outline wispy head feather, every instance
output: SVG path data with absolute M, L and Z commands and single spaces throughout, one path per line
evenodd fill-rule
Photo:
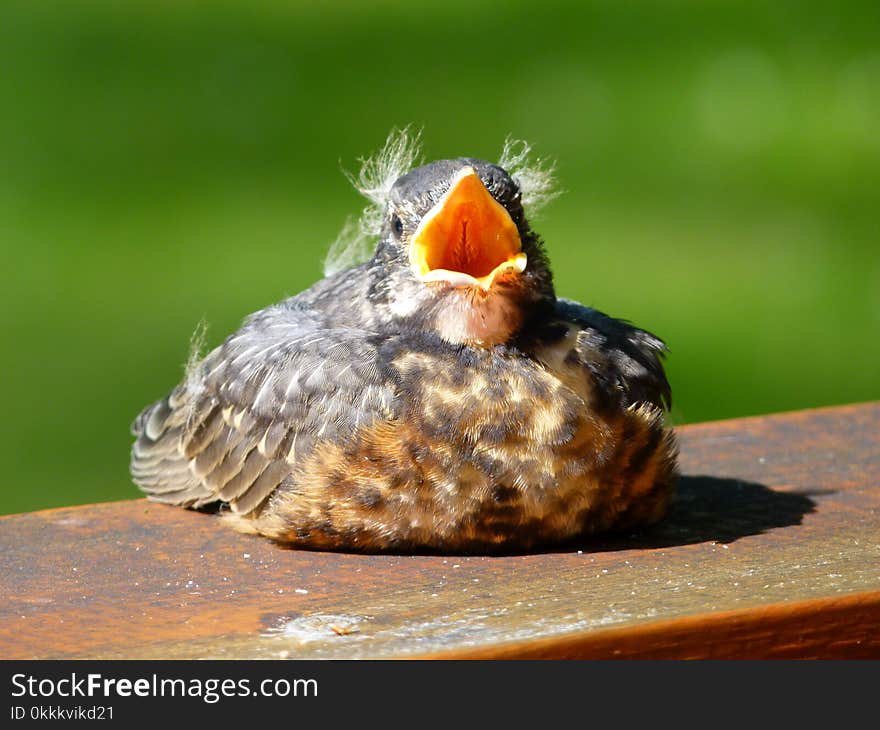
M 364 209 L 358 221 L 347 220 L 328 252 L 324 266 L 324 275 L 330 275 L 362 262 L 369 258 L 375 239 L 381 232 L 383 217 L 389 194 L 395 181 L 416 166 L 421 155 L 420 132 L 412 132 L 409 127 L 392 130 L 381 150 L 369 157 L 360 160 L 361 168 L 357 174 L 345 173 L 355 188 L 372 203 Z
M 520 188 L 523 206 L 530 217 L 536 216 L 542 208 L 559 194 L 555 188 L 555 164 L 539 158 L 531 159 L 531 147 L 527 142 L 507 137 L 498 165 L 507 171 Z
M 348 175 L 357 190 L 377 206 L 384 208 L 391 189 L 395 181 L 414 167 L 421 154 L 421 132 L 412 132 L 407 126 L 402 129 L 393 129 L 387 138 L 383 148 L 370 157 L 361 160 L 362 166 L 357 176 Z
M 348 218 L 336 238 L 330 246 L 326 256 L 323 269 L 326 277 L 368 260 L 375 242 L 375 235 L 365 229 L 364 222 L 372 208 L 367 208 L 359 220 L 355 220 L 351 217 Z

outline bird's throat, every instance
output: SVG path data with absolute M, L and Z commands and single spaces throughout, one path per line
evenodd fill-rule
M 434 326 L 440 337 L 451 344 L 466 344 L 485 347 L 490 347 L 508 342 L 521 327 L 523 320 L 523 312 L 519 302 L 505 294 L 500 292 L 490 292 L 486 293 L 465 289 L 450 291 L 436 308 Z

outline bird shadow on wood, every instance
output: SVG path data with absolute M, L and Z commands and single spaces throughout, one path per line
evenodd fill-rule
M 672 547 L 706 542 L 731 543 L 743 537 L 761 534 L 773 529 L 800 525 L 805 515 L 815 511 L 816 503 L 811 497 L 831 492 L 820 490 L 805 492 L 787 492 L 775 491 L 762 484 L 735 479 L 701 475 L 680 476 L 667 516 L 659 523 L 638 533 L 594 539 L 578 538 L 570 546 L 592 552 Z

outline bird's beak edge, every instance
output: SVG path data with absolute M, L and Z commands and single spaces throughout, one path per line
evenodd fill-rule
M 409 256 L 414 273 L 422 282 L 443 282 L 458 287 L 478 287 L 487 292 L 500 276 L 511 273 L 520 273 L 525 270 L 527 261 L 516 225 L 508 212 L 486 189 L 473 167 L 465 167 L 458 173 L 448 191 L 423 218 L 410 243 Z

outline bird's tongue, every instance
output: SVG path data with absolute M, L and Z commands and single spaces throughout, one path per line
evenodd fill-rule
M 417 276 L 424 282 L 444 282 L 457 286 L 478 286 L 487 291 L 501 274 L 511 272 L 523 272 L 528 259 L 521 249 L 521 243 L 516 225 L 504 207 L 497 202 L 484 186 L 473 168 L 467 166 L 459 173 L 446 194 L 424 217 L 410 244 L 410 261 Z

